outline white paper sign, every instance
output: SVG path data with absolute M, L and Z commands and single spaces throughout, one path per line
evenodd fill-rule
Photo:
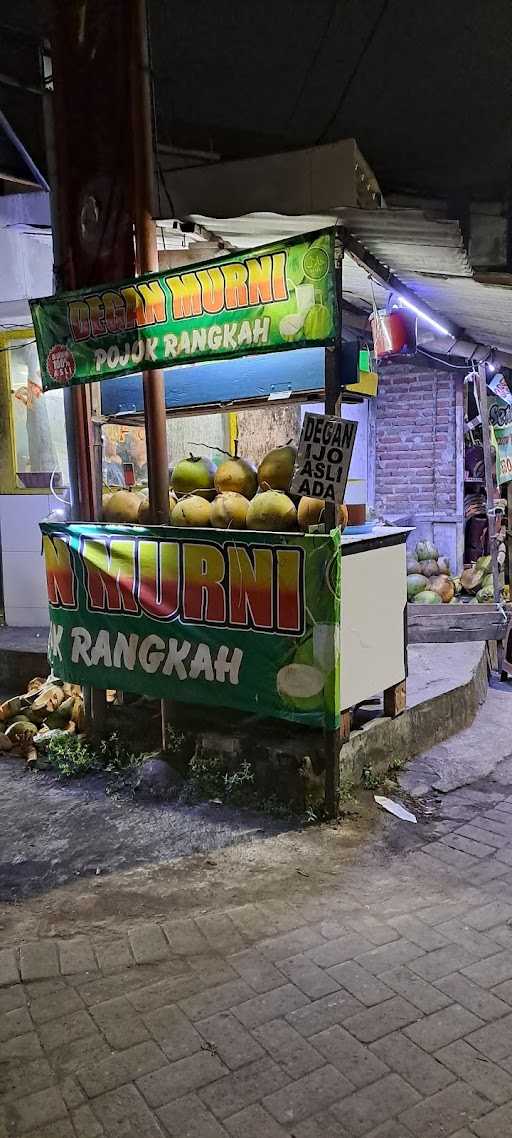
M 345 421 L 338 417 L 306 412 L 303 423 L 294 472 L 290 490 L 295 495 L 310 497 L 338 503 L 343 501 L 357 428 L 357 423 L 353 421 Z

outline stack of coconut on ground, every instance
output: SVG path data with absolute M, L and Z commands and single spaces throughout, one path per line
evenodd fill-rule
M 28 684 L 27 691 L 21 695 L 12 697 L 0 704 L 0 753 L 20 754 L 30 765 L 38 761 L 38 750 L 45 750 L 52 739 L 84 730 L 84 705 L 80 686 L 62 682 L 51 677 L 47 680 L 37 677 Z
M 460 577 L 451 575 L 448 559 L 441 555 L 433 544 L 425 539 L 417 543 L 414 553 L 407 555 L 407 596 L 410 603 L 427 605 L 463 603 L 471 600 L 477 603 L 491 603 L 494 599 L 493 581 L 490 556 L 483 556 L 464 570 Z
M 265 456 L 257 468 L 245 458 L 240 457 L 235 442 L 235 452 L 217 465 L 203 457 L 191 455 L 177 462 L 171 472 L 169 497 L 171 525 L 182 527 L 209 527 L 224 529 L 263 531 L 305 531 L 322 522 L 324 502 L 318 499 L 289 497 L 289 493 L 296 457 L 296 448 L 289 443 L 274 449 Z M 110 523 L 147 524 L 149 520 L 149 504 L 146 497 L 137 491 L 119 490 L 103 498 L 103 520 Z M 347 509 L 342 504 L 339 508 L 339 526 L 344 529 L 348 519 Z

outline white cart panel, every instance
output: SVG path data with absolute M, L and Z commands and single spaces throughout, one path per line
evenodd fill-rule
M 342 537 L 341 644 L 341 708 L 346 709 L 382 693 L 386 689 L 404 680 L 406 673 L 405 621 L 406 617 L 406 538 L 409 531 L 390 528 L 377 528 L 369 535 Z

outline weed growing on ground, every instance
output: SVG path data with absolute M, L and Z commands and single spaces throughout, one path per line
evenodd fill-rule
M 361 777 L 362 785 L 368 790 L 375 790 L 381 785 L 383 776 L 371 768 L 363 768 Z
M 194 755 L 190 763 L 188 780 L 182 796 L 187 802 L 208 799 L 216 799 L 231 805 L 246 806 L 255 805 L 255 796 L 253 791 L 254 773 L 249 763 L 244 760 L 240 766 L 230 771 L 226 769 L 225 760 L 220 756 L 207 757 L 200 754 Z
M 355 798 L 355 785 L 353 779 L 347 775 L 340 778 L 339 789 L 339 801 L 340 805 L 345 804 L 351 801 Z
M 88 743 L 80 737 L 70 735 L 65 737 L 56 737 L 49 742 L 47 754 L 48 764 L 58 775 L 60 779 L 76 778 L 98 769 L 98 758 Z
M 122 740 L 118 734 L 114 733 L 105 739 L 101 740 L 98 751 L 99 751 L 100 766 L 107 771 L 111 772 L 124 769 L 131 765 L 135 762 L 135 756 L 126 743 Z
M 184 733 L 176 730 L 169 724 L 166 725 L 166 737 L 168 750 L 172 753 L 180 751 L 184 745 L 186 740 L 186 737 Z
M 136 761 L 135 756 L 117 734 L 114 733 L 95 746 L 80 736 L 66 735 L 51 739 L 48 745 L 47 756 L 48 766 L 54 770 L 61 779 L 67 779 L 81 777 L 88 773 L 101 771 L 116 772 L 126 769 Z
M 199 754 L 192 757 L 189 768 L 187 783 L 182 795 L 185 801 L 189 801 L 209 799 L 222 799 L 224 788 L 224 779 L 225 767 L 224 760 L 219 756 L 209 757 Z

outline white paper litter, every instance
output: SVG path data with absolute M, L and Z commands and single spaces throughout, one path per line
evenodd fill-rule
M 374 795 L 375 802 L 384 809 L 404 821 L 405 821 L 417 824 L 417 818 L 400 804 L 384 796 Z

